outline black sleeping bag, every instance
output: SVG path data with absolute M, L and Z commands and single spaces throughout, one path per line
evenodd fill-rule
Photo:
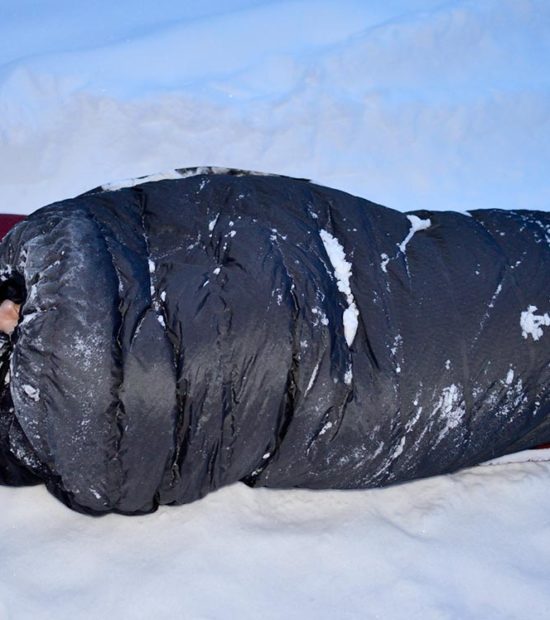
M 174 171 L 168 178 L 154 177 L 101 188 L 38 210 L 9 233 L 0 246 L 0 297 L 23 300 L 21 321 L 11 338 L 3 336 L 1 350 L 0 481 L 8 485 L 42 482 L 71 508 L 91 514 L 151 512 L 159 505 L 191 502 L 224 485 L 242 481 L 251 486 L 322 489 L 369 488 L 452 471 L 550 440 L 550 212 L 481 210 L 468 214 L 420 211 L 408 215 L 303 180 L 222 169 L 203 168 Z

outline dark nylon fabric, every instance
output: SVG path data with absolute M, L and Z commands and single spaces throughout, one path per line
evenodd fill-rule
M 410 236 L 411 222 L 405 215 L 342 192 L 283 177 L 209 171 L 186 178 L 149 182 L 116 191 L 97 191 L 41 209 L 11 231 L 0 246 L 2 282 L 25 290 L 22 320 L 10 342 L 4 337 L 2 370 L 11 372 L 2 383 L 0 433 L 0 482 L 23 485 L 41 480 L 69 507 L 92 514 L 150 512 L 160 504 L 190 502 L 219 487 L 241 480 L 254 487 L 369 488 L 452 471 L 503 454 L 550 441 L 550 330 L 544 317 L 550 310 L 550 214 L 527 211 L 476 210 L 470 216 L 449 212 L 416 212 L 431 225 Z M 359 313 L 357 332 L 349 345 L 342 320 L 351 298 L 340 288 L 325 244 L 327 235 L 341 246 L 352 269 L 350 293 Z M 522 312 L 540 318 L 538 338 L 521 327 Z

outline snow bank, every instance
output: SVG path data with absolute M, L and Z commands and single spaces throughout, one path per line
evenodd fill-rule
M 200 502 L 177 508 L 168 507 L 151 516 L 128 518 L 115 515 L 95 519 L 72 513 L 47 495 L 43 488 L 1 489 L 0 616 L 8 618 L 54 620 L 112 617 L 143 619 L 169 617 L 225 619 L 239 618 L 332 620 L 336 618 L 431 619 L 476 618 L 546 618 L 550 602 L 548 559 L 550 544 L 547 527 L 550 501 L 547 491 L 550 468 L 548 461 L 479 467 L 450 476 L 434 478 L 392 488 L 362 492 L 271 491 L 238 485 L 213 493 Z
M 0 24 L 2 47 L 0 55 L 0 182 L 4 202 L 12 211 L 25 212 L 107 182 L 185 166 L 221 165 L 307 177 L 400 209 L 548 208 L 547 163 L 550 157 L 550 125 L 548 114 L 550 47 L 550 4 L 544 1 L 489 0 L 482 3 L 458 0 L 443 3 L 426 0 L 380 2 L 309 0 L 281 1 L 215 0 L 204 5 L 163 0 L 162 9 L 146 1 L 86 4 L 57 0 L 41 4 L 27 0 L 4 10 Z

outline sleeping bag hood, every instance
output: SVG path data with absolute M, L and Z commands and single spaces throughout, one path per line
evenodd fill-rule
M 467 214 L 420 211 L 404 214 L 304 180 L 225 169 L 197 168 L 101 187 L 81 196 L 42 208 L 17 225 L 0 244 L 0 298 L 22 302 L 20 323 L 11 337 L 2 335 L 0 345 L 0 482 L 7 484 L 43 483 L 68 506 L 90 514 L 151 512 L 160 504 L 184 504 L 232 482 L 277 488 L 369 488 L 447 472 L 550 440 L 550 214 L 530 211 L 479 210 Z

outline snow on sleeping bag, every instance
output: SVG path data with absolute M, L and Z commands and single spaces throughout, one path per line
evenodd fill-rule
M 419 211 L 407 215 L 304 180 L 204 167 L 107 186 L 36 211 L 7 235 L 0 247 L 1 297 L 23 300 L 20 323 L 11 338 L 3 336 L 0 435 L 0 479 L 9 485 L 42 482 L 70 507 L 90 514 L 151 512 L 160 504 L 187 503 L 236 480 L 252 486 L 323 489 L 374 487 L 452 471 L 503 454 L 550 441 L 550 214 L 530 211 L 479 210 L 469 214 Z

